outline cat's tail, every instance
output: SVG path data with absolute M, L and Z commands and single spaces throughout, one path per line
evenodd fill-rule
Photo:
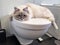
M 58 26 L 56 22 L 55 23 L 55 18 L 51 11 L 48 9 L 47 8 L 47 13 L 48 13 L 46 17 L 50 17 L 48 18 L 52 23 L 52 24 L 57 31 L 58 27 Z M 50 14 L 50 15 L 49 16 L 49 14 Z
M 58 27 L 55 21 L 52 22 L 52 23 L 55 29 L 58 29 Z

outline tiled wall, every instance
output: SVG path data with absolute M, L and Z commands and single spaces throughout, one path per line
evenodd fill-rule
M 60 0 L 33 0 L 34 3 L 39 4 L 49 5 L 56 4 L 60 4 Z
M 60 40 L 60 6 L 44 6 L 50 9 L 54 16 L 59 29 L 57 31 L 52 25 L 48 31 L 48 33 L 49 33 L 56 38 Z

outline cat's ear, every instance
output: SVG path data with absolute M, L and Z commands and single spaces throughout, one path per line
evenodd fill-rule
M 19 11 L 20 9 L 16 7 L 14 7 L 15 12 L 16 11 Z
M 26 9 L 28 9 L 28 7 L 23 8 Z
M 28 13 L 29 13 L 28 8 L 29 7 L 26 7 L 22 10 L 24 11 Z
M 20 9 L 16 7 L 14 7 L 14 13 L 17 13 L 15 12 L 20 11 Z
M 28 10 L 28 7 L 26 7 L 23 9 L 24 11 Z

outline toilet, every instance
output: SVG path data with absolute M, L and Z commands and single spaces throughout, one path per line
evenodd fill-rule
M 45 34 L 48 30 L 51 25 L 51 21 L 50 21 L 47 19 L 41 18 L 37 18 L 26 21 L 20 21 L 16 20 L 13 16 L 13 21 L 11 21 L 11 24 L 14 29 L 13 32 L 14 30 L 14 35 L 16 36 L 18 40 L 21 44 L 26 45 L 32 43 L 34 39 L 37 39 Z

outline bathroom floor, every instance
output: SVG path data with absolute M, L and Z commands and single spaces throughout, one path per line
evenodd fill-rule
M 38 40 L 37 39 L 33 41 L 33 43 L 29 45 L 57 45 L 53 42 L 57 39 L 53 38 L 48 38 L 48 36 L 44 35 L 42 38 L 45 40 L 41 42 Z M 5 42 L 1 42 L 0 45 L 21 45 L 18 41 L 16 37 L 14 36 L 10 36 L 12 37 L 7 37 L 6 41 Z

